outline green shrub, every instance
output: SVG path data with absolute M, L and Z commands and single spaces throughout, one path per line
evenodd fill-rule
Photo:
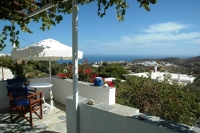
M 185 86 L 182 88 L 186 90 L 197 94 L 199 98 L 199 102 L 200 100 L 200 77 L 196 77 L 194 81 L 192 82 L 194 83 L 189 83 Z
M 110 64 L 106 63 L 105 63 L 100 67 L 99 67 L 97 71 L 98 71 L 99 75 L 100 76 L 105 78 L 110 77 L 114 77 L 120 79 L 121 79 L 121 78 L 123 74 L 127 74 L 129 73 L 121 64 L 115 63 Z
M 196 94 L 186 90 L 176 84 L 172 85 L 171 85 L 166 82 L 161 82 L 161 83 L 153 81 L 149 78 L 144 78 L 132 76 L 127 78 L 125 82 L 123 82 L 119 83 L 116 87 L 117 88 L 116 101 L 117 103 L 137 108 L 141 111 L 140 112 L 152 115 L 158 116 L 162 118 L 176 122 L 179 122 L 184 123 L 190 125 L 194 125 L 198 120 L 200 116 L 200 103 Z

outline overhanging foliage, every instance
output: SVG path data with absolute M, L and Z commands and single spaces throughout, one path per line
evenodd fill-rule
M 64 0 L 1 0 L 0 3 L 0 20 L 4 21 L 5 20 L 12 21 L 16 24 L 20 26 L 21 30 L 25 32 L 32 33 L 31 29 L 29 29 L 28 24 L 31 22 L 37 22 L 42 21 L 42 24 L 40 28 L 42 30 L 49 29 L 52 25 L 56 26 L 56 24 L 59 24 L 63 19 L 62 15 L 60 14 L 70 14 L 72 11 L 72 0 L 69 0 L 65 2 L 62 1 Z M 124 20 L 124 16 L 126 11 L 126 8 L 128 8 L 128 4 L 126 0 L 78 0 L 78 4 L 82 5 L 87 4 L 91 2 L 97 2 L 97 6 L 98 16 L 102 17 L 106 14 L 106 10 L 115 5 L 115 6 L 117 13 L 117 19 L 120 21 Z M 19 31 L 16 31 L 14 26 L 8 25 L 9 26 L 4 26 L 2 33 L 0 35 L 0 50 L 2 50 L 6 47 L 5 40 L 8 40 L 7 36 L 10 35 L 10 42 L 15 43 L 16 47 L 19 47 L 19 43 L 18 38 Z M 30 18 L 25 18 L 27 14 L 31 13 L 40 8 L 51 3 L 55 5 L 55 6 Z M 150 10 L 149 6 L 150 2 L 151 4 L 155 4 L 158 0 L 137 0 L 140 5 L 140 7 L 144 7 L 148 12 Z

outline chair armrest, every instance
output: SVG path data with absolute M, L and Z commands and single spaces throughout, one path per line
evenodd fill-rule
M 41 98 L 42 96 L 42 91 L 38 91 L 40 92 L 33 93 L 27 96 L 28 99 L 34 98 L 35 96 L 40 95 Z
M 42 101 L 42 91 L 40 91 L 35 93 L 34 93 L 27 96 L 27 97 L 29 100 L 29 102 L 30 106 L 35 105 L 40 102 Z M 39 98 L 37 98 L 37 95 L 39 95 Z
M 36 90 L 28 90 L 28 95 L 31 95 L 37 92 Z M 33 99 L 37 99 L 37 95 L 32 97 Z

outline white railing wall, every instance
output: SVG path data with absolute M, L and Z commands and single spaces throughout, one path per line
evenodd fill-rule
M 8 108 L 9 106 L 9 101 L 7 93 L 7 91 L 6 87 L 7 81 L 0 81 L 0 109 Z
M 164 127 L 160 127 L 147 122 L 132 118 L 122 115 L 114 113 L 113 114 L 114 111 L 108 109 L 113 107 L 111 106 L 113 105 L 103 106 L 105 107 L 99 109 L 98 104 L 94 105 L 88 105 L 87 102 L 88 100 L 81 97 L 79 101 L 79 123 L 78 121 L 79 127 L 79 133 L 175 133 L 175 131 L 168 129 Z M 75 125 L 73 118 L 74 120 L 73 98 L 74 97 L 70 96 L 66 98 L 67 125 L 67 132 L 70 133 L 74 133 Z M 126 110 L 123 110 L 124 114 L 126 113 Z
M 92 99 L 95 101 L 103 102 L 110 105 L 115 103 L 115 93 L 116 89 L 115 88 L 105 87 L 96 87 L 91 83 L 82 82 L 78 82 L 79 90 L 79 95 L 83 97 L 87 97 L 88 99 Z M 65 104 L 65 98 L 68 96 L 73 95 L 73 80 L 69 79 L 63 79 L 55 77 L 52 77 L 52 81 L 51 79 L 53 85 L 51 89 L 52 89 L 54 100 L 60 103 Z M 0 107 L 0 109 L 7 108 L 9 107 L 7 92 L 6 86 L 7 82 L 8 81 L 1 81 L 0 84 L 0 101 L 4 101 L 6 102 L 1 102 Z M 46 82 L 50 82 L 49 77 L 45 77 L 41 78 L 34 78 L 30 79 L 30 85 L 31 83 Z M 45 99 L 49 99 L 50 98 L 49 89 L 47 88 L 43 88 L 45 89 L 36 89 L 38 90 L 42 90 L 43 92 L 47 89 L 45 96 Z M 29 89 L 31 89 L 30 86 Z
M 111 104 L 115 104 L 115 93 L 116 89 L 115 88 L 107 87 L 102 87 L 104 86 L 98 87 L 94 87 L 92 83 L 82 82 L 78 82 L 79 90 L 79 95 L 83 97 L 85 97 L 89 99 L 93 99 L 95 101 L 103 102 L 110 105 Z M 73 80 L 69 79 L 66 79 L 52 78 L 53 87 L 53 91 L 54 99 L 60 103 L 65 104 L 65 100 L 66 96 L 74 95 L 73 94 Z

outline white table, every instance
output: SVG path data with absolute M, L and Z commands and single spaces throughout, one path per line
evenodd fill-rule
M 53 96 L 51 88 L 53 85 L 52 83 L 38 82 L 40 83 L 33 83 L 29 85 L 31 88 L 36 88 L 37 89 L 38 88 L 45 89 L 43 95 L 42 100 L 43 98 L 44 105 L 47 106 L 44 110 L 45 111 L 49 106 L 51 110 L 52 107 L 53 109 Z M 44 96 L 45 96 L 47 90 L 50 90 L 50 105 L 46 103 Z

